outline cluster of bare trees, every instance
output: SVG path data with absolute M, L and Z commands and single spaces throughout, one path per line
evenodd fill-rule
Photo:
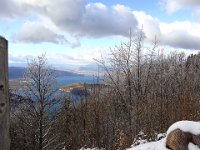
M 104 83 L 105 87 L 96 86 L 89 90 L 85 88 L 86 92 L 91 94 L 83 96 L 78 102 L 73 100 L 67 95 L 58 98 L 56 94 L 57 93 L 54 84 L 54 77 L 50 70 L 46 66 L 46 61 L 44 57 L 38 57 L 37 61 L 33 61 L 29 65 L 26 75 L 29 79 L 26 86 L 24 96 L 26 99 L 21 102 L 17 108 L 13 109 L 11 115 L 12 119 L 11 126 L 11 133 L 12 139 L 11 146 L 14 149 L 41 149 L 57 149 L 76 150 L 82 147 L 101 147 L 109 150 L 124 149 L 132 144 L 135 137 L 141 131 L 145 132 L 152 140 L 154 137 L 155 133 L 165 132 L 169 125 L 178 120 L 188 119 L 189 120 L 200 120 L 200 91 L 200 54 L 194 55 L 187 57 L 182 53 L 172 52 L 166 55 L 164 54 L 164 50 L 157 48 L 157 40 L 153 42 L 152 47 L 143 45 L 145 38 L 142 32 L 138 32 L 135 36 L 131 36 L 128 42 L 112 49 L 108 59 L 96 60 L 105 72 Z

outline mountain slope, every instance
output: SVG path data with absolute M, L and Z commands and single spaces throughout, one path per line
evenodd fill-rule
M 14 79 L 23 78 L 24 74 L 26 70 L 26 68 L 20 67 L 9 67 L 8 73 L 9 75 L 9 79 Z M 54 71 L 56 76 L 58 77 L 67 76 L 84 76 L 81 74 L 79 74 L 67 71 L 53 70 Z
M 9 79 L 12 79 L 23 78 L 24 74 L 26 69 L 22 67 L 9 67 L 8 69 L 8 73 Z

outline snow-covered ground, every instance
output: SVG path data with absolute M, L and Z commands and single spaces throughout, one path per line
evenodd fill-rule
M 126 149 L 129 150 L 170 150 L 168 149 L 167 149 L 165 145 L 166 141 L 166 138 L 163 139 L 159 141 L 153 142 L 151 142 L 144 144 L 139 145 L 132 148 Z M 188 149 L 191 150 L 200 150 L 200 148 L 198 146 L 194 145 L 191 143 L 188 145 Z
M 151 142 L 147 143 L 136 146 L 132 148 L 126 150 L 167 150 L 165 147 L 165 138 L 159 141 L 153 142 Z
M 200 122 L 198 122 L 183 120 L 185 121 L 179 121 L 171 125 L 167 131 L 167 135 L 172 131 L 178 128 L 185 132 L 189 132 L 196 135 L 200 135 Z M 129 148 L 126 150 L 170 150 L 166 148 L 166 137 L 158 141 L 146 143 L 144 143 L 145 141 L 145 139 L 139 139 L 142 140 L 138 143 L 143 143 L 137 146 L 131 147 L 133 148 Z M 197 146 L 191 143 L 189 143 L 188 148 L 188 150 L 200 150 L 200 147 Z M 102 150 L 100 149 L 96 148 L 90 149 L 89 148 L 85 149 L 83 148 L 79 150 Z M 159 134 L 158 136 L 160 136 Z
M 178 128 L 185 132 L 189 132 L 196 135 L 200 134 L 200 122 L 188 121 L 179 121 L 175 123 L 171 126 L 169 128 L 167 132 L 168 135 L 171 131 L 172 131 Z M 160 140 L 155 142 L 151 142 L 143 144 L 127 149 L 128 150 L 168 150 L 165 145 L 166 145 L 166 138 L 164 138 Z M 188 148 L 190 150 L 200 150 L 200 147 L 197 146 L 191 143 L 189 143 Z
M 93 148 L 82 148 L 79 150 L 105 150 L 105 149 Z
M 179 121 L 171 125 L 168 130 L 167 133 L 168 134 L 172 131 L 178 128 L 185 132 L 189 132 L 195 135 L 199 135 L 200 133 L 200 122 L 197 122 L 184 120 L 183 121 Z
M 185 121 L 179 121 L 171 125 L 167 131 L 167 135 L 172 131 L 178 128 L 185 132 L 189 132 L 196 135 L 200 135 L 200 122 L 198 122 L 183 120 Z M 164 138 L 162 139 L 154 142 L 144 143 L 145 139 L 140 139 L 139 143 L 143 143 L 137 146 L 131 147 L 133 148 L 129 148 L 126 150 L 170 150 L 166 148 L 166 138 Z M 188 148 L 188 150 L 200 150 L 200 147 L 197 146 L 191 143 L 189 143 Z M 79 150 L 102 150 L 97 148 L 89 149 L 85 149 L 83 148 Z M 157 136 L 161 136 L 163 135 L 159 135 Z M 142 132 L 141 133 L 142 135 Z

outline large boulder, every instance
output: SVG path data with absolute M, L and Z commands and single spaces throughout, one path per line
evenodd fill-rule
M 198 146 L 200 149 L 200 124 L 199 122 L 187 121 L 180 121 L 178 122 L 177 122 L 170 127 L 167 132 L 166 142 L 166 146 L 168 149 L 175 150 L 188 150 L 188 146 L 190 142 L 191 143 Z

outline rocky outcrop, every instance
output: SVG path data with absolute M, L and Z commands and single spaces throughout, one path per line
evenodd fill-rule
M 185 132 L 180 129 L 176 129 L 172 131 L 167 135 L 166 143 L 166 147 L 169 149 L 174 150 L 188 150 L 188 144 L 191 143 L 192 143 L 200 147 L 200 135 L 195 135 L 189 132 Z

